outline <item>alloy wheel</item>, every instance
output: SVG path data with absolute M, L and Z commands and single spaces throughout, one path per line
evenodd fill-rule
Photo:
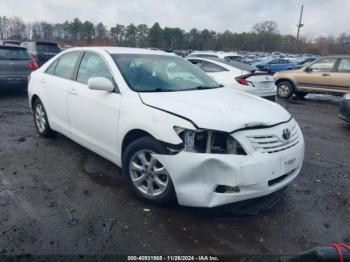
M 46 121 L 46 116 L 45 111 L 42 105 L 40 103 L 36 105 L 35 112 L 35 119 L 39 132 L 42 133 L 45 131 L 47 122 Z
M 167 188 L 170 180 L 168 172 L 165 168 L 157 159 L 151 156 L 156 153 L 149 150 L 140 150 L 135 153 L 132 156 L 129 163 L 129 172 L 132 182 L 138 190 L 147 196 L 152 197 L 158 196 L 162 194 Z
M 289 95 L 290 91 L 290 87 L 286 84 L 281 84 L 283 85 L 280 85 L 278 89 L 278 94 L 279 92 L 280 97 L 287 97 Z

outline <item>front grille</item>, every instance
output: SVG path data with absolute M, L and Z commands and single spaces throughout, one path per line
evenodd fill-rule
M 269 135 L 249 136 L 248 138 L 254 149 L 259 152 L 264 153 L 274 153 L 286 150 L 295 146 L 300 142 L 301 136 L 297 127 L 296 123 L 294 123 L 291 130 L 291 134 L 289 139 L 287 140 L 282 139 L 275 135 Z

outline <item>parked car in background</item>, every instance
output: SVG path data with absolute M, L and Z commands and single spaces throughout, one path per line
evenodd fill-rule
M 196 51 L 185 57 L 188 58 L 192 58 L 196 57 L 203 58 L 219 58 L 224 59 L 227 61 L 238 61 L 240 62 L 243 58 L 242 56 L 232 52 L 222 52 L 204 51 Z
M 275 77 L 277 88 L 277 93 L 280 98 L 288 98 L 295 94 L 299 97 L 303 97 L 308 93 L 328 93 L 342 95 L 350 92 L 350 56 L 331 56 L 327 57 L 323 57 L 300 69 L 276 73 L 274 77 Z
M 303 58 L 297 62 L 297 64 L 303 66 L 316 60 L 318 58 L 310 57 L 306 57 L 308 58 Z
M 340 111 L 338 115 L 339 117 L 345 121 L 350 123 L 350 93 L 344 95 L 342 100 L 340 104 Z
M 61 47 L 61 51 L 62 51 L 75 47 L 72 45 L 66 44 Z
M 275 73 L 280 71 L 291 70 L 296 68 L 297 66 L 296 64 L 286 59 L 280 58 L 276 58 L 274 59 L 268 59 L 262 62 L 258 62 L 255 66 L 260 69 L 260 70 L 269 72 L 270 73 Z
M 28 51 L 35 60 L 38 63 L 39 67 L 45 63 L 47 61 L 57 54 L 61 52 L 61 50 L 58 45 L 57 43 L 51 42 L 39 41 L 35 41 L 37 42 L 23 42 L 22 45 L 23 47 L 27 48 Z
M 34 124 L 40 136 L 48 137 L 55 131 L 61 133 L 122 167 L 124 177 L 128 186 L 136 196 L 154 204 L 167 204 L 177 200 L 180 205 L 200 207 L 212 207 L 260 197 L 274 193 L 281 195 L 284 188 L 292 182 L 301 171 L 305 148 L 302 132 L 294 118 L 283 108 L 279 105 L 230 88 L 224 88 L 195 66 L 181 58 L 164 52 L 141 49 L 108 47 L 98 48 L 87 47 L 67 50 L 31 74 L 28 92 L 30 105 L 34 114 Z
M 21 41 L 13 40 L 0 40 L 0 45 L 14 45 L 19 46 L 21 45 Z
M 27 87 L 28 77 L 32 71 L 37 69 L 38 67 L 37 63 L 33 59 L 27 52 L 25 48 L 19 46 L 9 45 L 0 46 L 0 89 L 7 89 L 11 90 L 16 89 L 23 89 Z
M 266 73 L 256 72 L 256 68 L 246 64 L 231 61 L 229 62 L 223 59 L 192 58 L 190 57 L 186 59 L 200 68 L 210 76 L 217 82 L 222 85 L 265 98 L 272 101 L 276 101 L 276 88 L 274 78 L 270 75 Z

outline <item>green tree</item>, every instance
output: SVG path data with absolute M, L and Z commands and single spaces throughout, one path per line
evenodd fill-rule
M 188 40 L 189 48 L 195 50 L 200 50 L 200 45 L 201 47 L 200 40 L 200 33 L 197 29 L 193 28 L 194 29 L 191 29 L 188 35 Z
M 85 21 L 83 24 L 82 28 L 81 37 L 84 40 L 89 42 L 90 41 L 94 38 L 95 34 L 95 28 L 93 23 L 89 21 Z
M 125 35 L 127 46 L 131 47 L 135 47 L 136 46 L 137 30 L 136 26 L 132 23 L 128 26 L 127 26 Z
M 83 24 L 82 23 L 79 18 L 74 18 L 74 19 L 69 25 L 68 29 L 71 36 L 72 40 L 79 40 L 82 29 Z
M 116 26 L 112 27 L 110 30 L 110 35 L 112 42 L 120 46 L 124 45 L 123 44 L 125 33 L 125 26 L 120 24 L 116 24 Z
M 155 23 L 150 29 L 148 35 L 148 42 L 150 47 L 161 48 L 163 47 L 163 31 L 159 24 L 160 23 Z
M 149 29 L 147 25 L 145 24 L 141 24 L 137 26 L 137 36 L 138 44 L 140 47 L 144 47 L 145 45 L 145 44 L 148 34 Z
M 107 37 L 108 36 L 108 32 L 104 24 L 100 22 L 100 23 L 97 24 L 95 30 L 96 39 L 101 40 L 105 40 Z

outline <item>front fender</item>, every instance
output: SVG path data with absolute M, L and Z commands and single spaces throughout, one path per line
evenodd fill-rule
M 123 140 L 128 133 L 133 130 L 141 130 L 146 132 L 153 136 L 156 139 L 163 142 L 176 145 L 183 142 L 176 133 L 174 129 L 174 125 L 188 129 L 196 129 L 189 121 L 182 118 L 155 108 L 143 104 L 139 98 L 133 99 L 127 97 L 122 101 L 119 119 L 118 142 L 118 150 L 120 158 L 119 161 L 121 162 L 121 156 Z

